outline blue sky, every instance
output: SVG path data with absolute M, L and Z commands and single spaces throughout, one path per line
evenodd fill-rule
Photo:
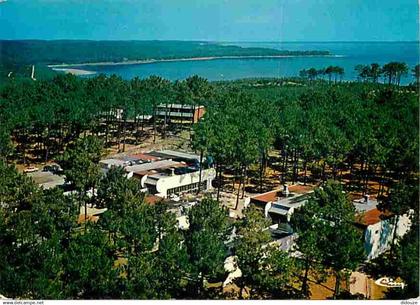
M 416 0 L 6 0 L 0 0 L 0 39 L 82 39 L 105 40 L 149 40 L 153 39 L 166 40 L 257 41 L 395 41 L 418 40 L 418 5 Z

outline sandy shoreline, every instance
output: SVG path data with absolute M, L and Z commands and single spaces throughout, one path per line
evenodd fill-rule
M 269 59 L 282 58 L 305 57 L 345 57 L 341 55 L 264 55 L 260 56 L 218 56 L 200 57 L 186 58 L 164 59 L 136 60 L 125 61 L 121 62 L 102 62 L 90 63 L 68 64 L 59 64 L 47 65 L 51 68 L 66 67 L 73 67 L 96 66 L 102 66 L 125 65 L 148 64 L 167 62 L 171 62 L 194 61 L 205 61 L 223 59 Z M 84 71 L 86 70 L 74 69 L 62 69 L 65 70 L 75 70 Z M 92 72 L 91 70 L 87 72 Z
M 97 73 L 98 72 L 85 70 L 80 69 L 64 68 L 56 68 L 52 67 L 52 70 L 62 72 L 71 74 L 79 76 L 82 75 L 92 75 Z

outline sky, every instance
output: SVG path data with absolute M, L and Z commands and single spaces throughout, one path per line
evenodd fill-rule
M 79 39 L 102 40 L 195 40 L 218 41 L 409 41 L 418 40 L 418 0 L 0 0 L 0 39 Z

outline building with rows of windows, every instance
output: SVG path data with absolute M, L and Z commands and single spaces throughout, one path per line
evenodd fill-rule
M 183 152 L 167 150 L 153 151 L 145 153 L 119 157 L 111 159 L 101 160 L 100 165 L 105 173 L 111 168 L 116 166 L 123 167 L 127 173 L 127 177 L 139 180 L 143 190 L 149 193 L 160 197 L 165 198 L 173 194 L 179 195 L 185 193 L 200 191 L 206 191 L 212 188 L 212 182 L 216 177 L 215 169 L 204 164 L 200 172 L 199 156 L 192 154 Z
M 205 107 L 200 105 L 195 106 L 193 105 L 171 104 L 159 104 L 157 107 L 156 116 L 158 119 L 165 120 L 165 117 L 167 123 L 177 124 L 190 123 L 197 123 L 205 113 Z

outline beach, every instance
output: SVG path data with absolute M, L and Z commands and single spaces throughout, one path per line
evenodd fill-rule
M 79 69 L 67 68 L 52 68 L 52 70 L 62 72 L 71 74 L 79 76 L 84 75 L 92 75 L 97 73 L 95 71 L 91 71 Z

